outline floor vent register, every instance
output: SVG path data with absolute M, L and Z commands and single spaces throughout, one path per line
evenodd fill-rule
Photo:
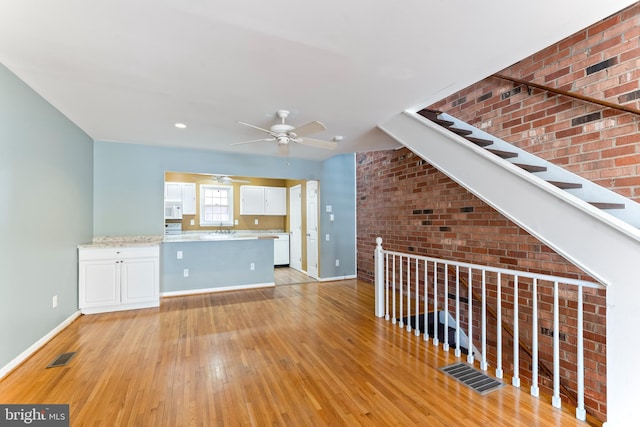
M 64 366 L 69 363 L 69 362 L 73 357 L 75 354 L 75 352 L 70 352 L 68 353 L 64 353 L 57 356 L 55 360 L 48 365 L 47 368 L 50 368 Z
M 505 384 L 487 375 L 470 365 L 463 362 L 457 362 L 457 363 L 440 368 L 444 373 L 463 383 L 464 385 L 481 394 L 482 395 L 489 393 L 504 386 Z

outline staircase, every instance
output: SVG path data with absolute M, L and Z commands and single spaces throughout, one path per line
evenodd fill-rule
M 640 228 L 640 204 L 635 202 L 555 165 L 531 154 L 439 111 L 424 109 L 417 113 L 453 133 L 462 137 L 478 146 L 528 172 L 532 173 L 552 185 L 560 189 L 565 190 L 589 204 L 610 214 L 635 227 Z
M 421 114 L 405 111 L 380 124 L 379 128 L 520 227 L 607 287 L 607 343 L 606 348 L 607 370 L 607 421 L 609 426 L 622 425 L 637 421 L 637 386 L 640 382 L 640 370 L 627 369 L 629 354 L 640 354 L 640 340 L 629 340 L 628 331 L 640 330 L 640 282 L 637 265 L 640 258 L 640 214 L 637 204 L 545 161 L 445 114 L 425 111 Z

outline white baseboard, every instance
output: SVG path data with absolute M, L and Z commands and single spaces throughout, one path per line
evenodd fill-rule
M 357 278 L 357 275 L 349 275 L 347 276 L 338 276 L 334 277 L 322 278 L 316 279 L 321 282 L 331 281 L 335 281 L 344 280 L 353 279 Z
M 68 326 L 81 315 L 79 309 L 48 333 L 37 341 L 6 365 L 0 368 L 0 380 L 41 348 L 54 337 Z
M 223 292 L 228 291 L 251 289 L 261 288 L 268 287 L 274 287 L 276 283 L 272 282 L 267 283 L 255 284 L 220 287 L 211 288 L 195 289 L 180 291 L 170 291 L 161 293 L 161 297 L 170 297 L 191 295 L 207 293 Z

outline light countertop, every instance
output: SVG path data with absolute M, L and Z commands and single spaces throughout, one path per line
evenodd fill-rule
M 219 241 L 242 240 L 272 239 L 276 239 L 278 234 L 285 233 L 282 231 L 277 231 L 247 230 L 242 231 L 234 231 L 229 233 L 221 232 L 202 231 L 194 232 L 184 232 L 180 234 L 164 236 L 163 242 L 168 243 L 183 242 L 206 241 Z
M 170 235 L 132 236 L 106 236 L 94 237 L 91 243 L 79 244 L 77 248 L 89 248 L 128 247 L 141 247 L 158 245 L 162 243 L 192 242 L 199 241 L 219 241 L 242 240 L 276 239 L 279 234 L 289 234 L 279 230 L 239 230 L 228 233 L 211 231 L 187 231 L 180 234 Z
M 78 245 L 78 248 L 98 248 L 121 247 L 125 246 L 130 247 L 139 247 L 159 245 L 163 240 L 164 236 L 160 235 L 153 235 L 149 236 L 104 236 L 94 237 L 91 243 L 82 244 Z

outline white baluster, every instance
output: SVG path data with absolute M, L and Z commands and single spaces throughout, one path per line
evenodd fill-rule
M 538 312 L 537 308 L 538 304 L 537 297 L 537 280 L 535 277 L 532 284 L 533 288 L 532 305 L 532 376 L 531 395 L 535 396 L 539 396 L 538 377 Z
M 392 324 L 396 324 L 397 320 L 396 311 L 396 255 L 393 255 L 392 260 L 392 286 L 393 290 L 392 295 Z
M 403 319 L 404 315 L 403 302 L 403 282 L 404 278 L 403 273 L 403 256 L 399 256 L 399 298 L 400 302 L 399 307 L 399 327 L 404 328 L 404 323 Z
M 376 238 L 376 247 L 374 253 L 375 275 L 375 315 L 382 318 L 385 314 L 384 298 L 386 287 L 386 283 L 384 283 L 384 258 L 385 256 L 382 247 L 382 239 L 379 237 Z
M 456 280 L 455 287 L 456 285 L 455 297 L 456 295 L 455 307 L 456 319 L 455 317 L 456 324 L 455 339 L 455 343 L 456 347 L 454 353 L 457 358 L 461 357 L 460 340 L 460 290 L 459 283 L 460 285 L 459 274 L 459 266 L 456 266 Z
M 513 348 L 514 372 L 512 380 L 512 385 L 515 387 L 520 387 L 519 368 L 519 303 L 518 276 L 514 276 L 514 327 Z
M 584 352 L 583 329 L 583 290 L 582 286 L 578 286 L 578 308 L 577 331 L 577 399 L 576 418 L 582 421 L 586 421 L 586 412 L 584 404 Z
M 410 257 L 407 257 L 407 323 L 406 328 L 408 332 L 411 332 L 412 327 L 411 322 L 411 279 L 411 261 Z
M 486 357 L 487 349 L 487 345 L 486 341 L 487 337 L 486 328 L 486 271 L 482 269 L 482 280 L 481 297 L 482 301 L 481 310 L 481 319 L 482 349 L 481 370 L 486 371 L 488 366 Z
M 385 318 L 387 321 L 390 319 L 389 310 L 389 295 L 390 291 L 389 286 L 389 255 L 385 253 L 385 289 L 386 295 L 385 293 L 386 303 L 386 313 Z
M 419 322 L 419 261 L 416 257 L 415 264 L 415 288 L 416 292 L 415 309 L 415 330 L 414 334 L 418 336 L 420 335 Z
M 468 269 L 468 348 L 467 363 L 474 363 L 474 357 L 472 327 L 473 314 L 472 311 L 472 302 L 473 298 L 472 293 L 472 271 L 470 267 Z
M 433 304 L 433 315 L 434 319 L 433 330 L 433 345 L 437 347 L 439 343 L 438 332 L 439 321 L 438 316 L 438 291 L 437 287 L 438 273 L 438 266 L 437 262 L 434 262 L 433 283 L 434 287 Z
M 425 324 L 423 337 L 424 341 L 428 341 L 429 337 L 428 318 L 428 262 L 429 261 L 425 260 L 424 267 L 424 300 L 425 298 L 424 307 L 425 307 L 424 314 L 424 324 Z
M 553 295 L 553 309 L 554 311 L 553 330 L 553 390 L 552 405 L 557 408 L 561 408 L 560 387 L 560 359 L 559 354 L 560 350 L 559 335 L 559 298 L 558 281 L 554 282 Z
M 449 324 L 448 301 L 449 294 L 448 281 L 448 264 L 444 264 L 444 292 L 443 296 L 444 302 L 444 309 L 443 313 L 444 319 L 444 331 L 443 342 L 444 340 L 443 348 L 445 351 L 449 351 Z
M 497 329 L 496 333 L 497 339 L 497 364 L 495 374 L 497 378 L 503 378 L 502 357 L 502 327 L 501 292 L 501 274 L 499 271 L 497 274 L 497 322 L 496 320 Z

